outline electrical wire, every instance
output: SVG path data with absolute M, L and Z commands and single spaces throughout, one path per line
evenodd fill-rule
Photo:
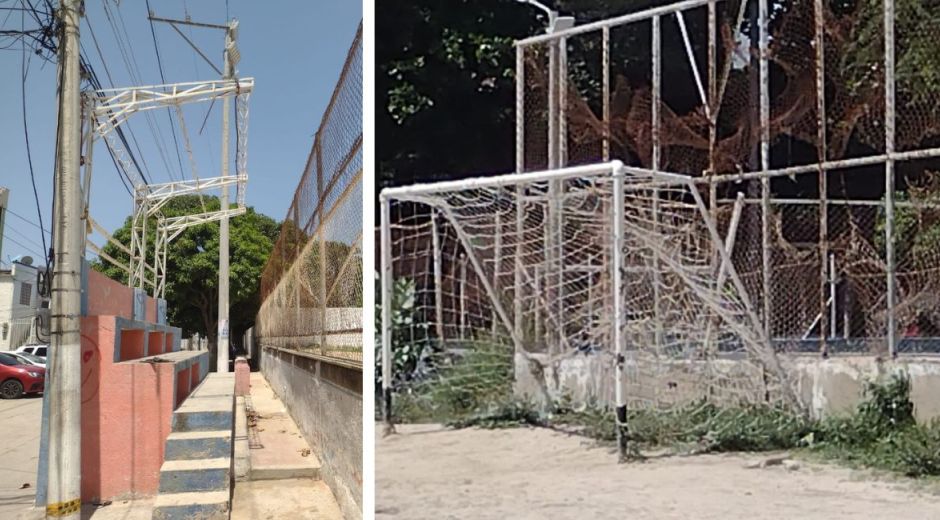
M 38 248 L 44 248 L 44 246 L 36 241 L 28 235 L 14 228 L 10 227 L 4 230 L 6 231 L 16 233 L 21 239 Z
M 21 247 L 24 251 L 36 254 L 37 252 L 35 249 L 20 242 L 5 233 L 4 234 L 4 239 L 14 243 Z M 41 257 L 44 255 L 37 255 Z
M 26 83 L 27 71 L 26 46 L 24 41 L 22 46 L 21 55 L 21 89 L 22 107 L 23 125 L 27 155 L 31 181 L 36 207 L 40 230 L 43 230 L 41 205 L 38 193 L 32 159 L 27 120 L 26 97 L 26 92 L 25 87 Z M 46 244 L 45 235 L 41 233 L 42 239 L 42 249 L 47 255 L 49 250 Z M 25 27 L 25 13 L 21 13 L 21 26 Z M 21 3 L 25 12 L 25 4 Z
M 16 217 L 24 222 L 29 224 L 43 231 L 51 236 L 51 232 L 47 229 L 32 221 L 7 208 L 5 211 L 10 214 Z
M 149 18 L 152 11 L 148 0 L 146 0 L 146 7 L 148 12 L 148 19 L 150 26 L 157 62 L 161 80 L 163 84 L 167 83 L 165 78 L 163 66 L 156 35 L 153 20 Z M 166 114 L 170 123 L 170 127 L 174 143 L 180 171 L 180 180 L 183 181 L 183 167 L 179 150 L 179 143 L 174 122 L 173 122 L 169 107 L 167 107 Z
M 102 2 L 105 13 L 124 63 L 132 82 L 140 85 L 144 84 L 133 49 L 119 10 L 117 15 L 112 14 L 108 2 Z M 157 130 L 159 127 L 154 120 L 151 111 L 146 111 L 144 116 L 154 140 L 160 158 L 168 175 L 171 170 L 166 152 L 167 147 L 162 133 Z M 117 25 L 121 22 L 121 28 Z

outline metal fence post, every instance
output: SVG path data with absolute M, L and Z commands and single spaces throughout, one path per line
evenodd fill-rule
M 612 335 L 615 349 L 615 366 L 616 434 L 620 462 L 626 461 L 628 445 L 627 414 L 624 386 L 624 333 L 623 329 L 624 313 L 622 293 L 622 261 L 623 240 L 624 228 L 624 186 L 623 171 L 618 166 L 613 172 L 613 223 L 612 227 L 614 236 L 612 242 L 612 268 L 613 289 L 612 293 L 614 318 Z
M 392 351 L 391 309 L 392 291 L 392 266 L 389 200 L 380 194 L 380 245 L 381 249 L 380 266 L 381 296 L 382 383 L 384 406 L 384 418 L 388 426 L 392 424 L 392 403 L 391 382 L 393 366 Z
M 887 329 L 886 334 L 888 351 L 891 356 L 896 356 L 896 297 L 894 225 L 895 159 L 891 156 L 895 153 L 895 121 L 896 117 L 895 106 L 895 7 L 894 0 L 884 0 L 885 75 L 885 153 L 887 157 L 885 163 L 885 227 L 887 278 Z

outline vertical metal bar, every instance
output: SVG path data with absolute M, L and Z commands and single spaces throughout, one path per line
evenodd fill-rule
M 566 312 L 565 269 L 564 213 L 565 209 L 563 200 L 566 182 L 556 181 L 557 186 L 556 195 L 559 199 L 556 205 L 555 219 L 557 275 L 558 301 L 558 340 L 556 354 L 560 351 L 566 340 L 566 331 L 564 325 Z M 567 39 L 563 37 L 558 39 L 559 51 L 559 71 L 557 75 L 557 83 L 559 91 L 558 152 L 558 167 L 568 167 L 567 110 L 568 78 L 567 45 Z
M 516 211 L 515 248 L 513 291 L 513 327 L 517 337 L 522 338 L 522 276 L 523 264 L 522 260 L 524 233 L 524 201 L 525 187 L 520 184 L 515 187 L 516 203 Z M 518 46 L 516 50 L 516 173 L 522 173 L 525 169 L 525 76 L 524 55 L 526 47 Z
M 836 260 L 834 254 L 829 254 L 829 264 L 828 268 L 829 272 L 829 297 L 830 305 L 829 309 L 830 313 L 829 318 L 829 338 L 836 338 L 837 306 L 837 283 Z
M 540 321 L 541 319 L 541 309 L 540 305 L 541 299 L 536 297 L 534 304 L 534 337 L 537 343 L 543 339 L 541 335 L 542 333 Z M 539 264 L 534 265 L 534 292 L 537 296 L 541 294 L 541 270 Z
M 548 41 L 549 49 L 549 99 L 548 144 L 549 148 L 548 169 L 557 169 L 559 164 L 558 157 L 558 40 Z M 558 210 L 557 200 L 558 196 L 558 182 L 551 179 L 548 183 L 548 192 L 549 198 L 546 218 L 547 226 L 544 233 L 546 256 L 546 262 L 549 267 L 545 276 L 549 276 L 555 266 L 556 253 L 554 242 L 557 237 L 555 230 L 555 221 Z M 549 351 L 553 356 L 555 353 L 555 344 L 549 343 Z M 556 288 L 553 292 L 555 298 L 559 298 L 559 292 Z M 546 312 L 551 313 L 553 309 L 546 309 Z
M 441 255 L 442 255 L 436 211 L 432 210 L 431 218 L 432 228 L 432 254 L 433 260 L 435 303 L 435 323 L 438 342 L 444 342 L 443 299 L 443 288 L 442 265 Z
M 548 42 L 549 50 L 548 120 L 548 160 L 547 169 L 554 169 L 558 167 L 557 146 L 558 135 L 557 130 L 557 124 L 558 120 L 557 113 L 557 88 L 558 48 L 556 39 Z
M 467 317 L 466 300 L 466 277 L 467 273 L 466 268 L 466 256 L 461 255 L 459 259 L 460 274 L 459 283 L 459 307 L 460 311 L 459 328 L 459 337 L 462 341 L 466 336 Z
M 851 337 L 850 303 L 851 299 L 850 292 L 850 285 L 846 284 L 843 291 L 843 338 L 847 339 Z
M 709 173 L 712 175 L 716 174 L 715 155 L 715 150 L 717 135 L 716 115 L 719 110 L 717 96 L 717 22 L 716 3 L 712 0 L 708 5 L 708 100 L 712 115 L 709 119 Z M 716 206 L 716 199 L 710 195 L 710 200 L 713 211 Z
M 516 95 L 515 99 L 516 103 L 516 129 L 515 133 L 516 143 L 516 172 L 521 173 L 525 171 L 525 65 L 524 63 L 526 47 L 521 46 L 517 46 L 516 51 L 516 75 L 515 79 Z
M 884 0 L 885 77 L 885 152 L 888 157 L 885 163 L 885 231 L 887 278 L 887 329 L 886 334 L 888 351 L 891 356 L 896 356 L 896 295 L 894 225 L 895 160 L 890 157 L 895 151 L 895 121 L 896 117 L 895 106 L 895 5 L 894 0 Z
M 615 350 L 615 394 L 616 406 L 615 425 L 620 463 L 627 458 L 628 431 L 626 403 L 624 386 L 625 342 L 623 322 L 625 317 L 624 302 L 622 297 L 623 287 L 622 275 L 623 263 L 624 207 L 624 185 L 623 172 L 618 168 L 613 174 L 613 219 L 612 228 L 614 236 L 612 241 L 612 262 L 611 266 L 613 283 L 612 299 L 614 316 L 612 334 Z
M 140 272 L 140 276 L 138 280 L 139 287 L 146 292 L 146 282 L 148 269 L 147 266 L 147 223 L 149 211 L 149 205 L 144 198 L 142 202 L 141 227 L 141 232 L 139 245 L 140 261 L 139 268 Z
M 715 0 L 708 3 L 708 101 L 711 108 L 711 116 L 709 120 L 709 160 L 708 173 L 711 177 L 717 174 L 716 169 L 717 115 L 720 109 L 717 88 L 717 9 Z M 709 206 L 711 218 L 717 222 L 718 212 L 717 184 L 710 178 L 709 183 Z M 714 249 L 712 261 L 714 266 L 718 266 L 718 252 Z
M 392 423 L 392 403 L 391 382 L 393 366 L 392 349 L 391 311 L 392 297 L 392 264 L 390 218 L 390 201 L 384 196 L 380 194 L 380 241 L 381 253 L 380 262 L 381 284 L 381 329 L 382 351 L 382 382 L 384 405 L 384 418 L 389 427 Z
M 558 65 L 559 71 L 557 75 L 558 100 L 558 133 L 557 144 L 558 148 L 557 157 L 558 162 L 557 167 L 568 167 L 567 113 L 568 82 L 567 39 L 563 37 L 558 39 Z
M 288 330 L 292 329 L 306 335 L 308 332 L 306 325 L 307 321 L 303 319 L 302 313 L 301 294 L 302 290 L 306 292 L 306 288 L 302 288 L 298 280 L 295 279 L 293 285 L 293 295 L 288 297 L 293 299 L 294 313 L 294 323 L 288 326 Z M 303 241 L 299 239 L 302 232 L 301 228 L 298 202 L 299 190 L 295 195 L 290 212 L 293 216 L 293 225 L 292 232 L 297 235 L 296 239 L 291 242 L 294 244 L 285 244 L 285 246 L 292 245 L 293 249 L 291 258 L 292 262 L 299 259 L 302 248 Z M 286 332 L 281 334 L 282 339 L 286 340 L 290 333 Z M 314 296 L 311 289 L 310 299 L 314 302 Z M 290 287 L 286 283 L 285 288 Z M 318 221 L 317 226 L 321 225 Z M 316 344 L 312 347 L 316 348 Z
M 603 92 L 602 106 L 603 128 L 602 160 L 606 162 L 610 160 L 610 134 L 611 130 L 610 111 L 610 60 L 609 37 L 609 27 L 605 26 L 602 31 L 602 86 Z
M 499 279 L 501 260 L 502 236 L 501 238 L 502 226 L 500 213 L 498 209 L 495 215 L 494 243 L 493 282 L 494 288 L 499 292 L 500 288 Z M 494 313 L 492 324 L 492 329 L 494 336 L 497 330 L 498 318 Z
M 652 22 L 652 115 L 652 170 L 658 171 L 660 167 L 661 141 L 661 24 L 661 16 L 654 16 Z M 654 341 L 657 352 L 663 347 L 663 327 L 661 311 L 661 289 L 660 262 L 658 253 L 653 250 L 653 313 L 655 321 Z M 652 193 L 652 208 L 653 230 L 654 236 L 659 233 L 659 203 L 660 193 L 658 188 L 653 188 Z
M 758 15 L 759 35 L 760 108 L 760 152 L 761 172 L 766 173 L 770 168 L 770 156 L 769 141 L 770 135 L 768 41 L 768 0 L 759 0 L 759 11 Z M 761 178 L 762 212 L 762 247 L 763 299 L 763 324 L 765 337 L 769 338 L 771 334 L 772 303 L 771 298 L 770 215 L 770 179 L 766 176 Z
M 328 305 L 327 298 L 327 277 L 326 270 L 329 265 L 326 248 L 326 237 L 327 228 L 323 221 L 325 204 L 324 197 L 324 176 L 322 154 L 322 136 L 318 131 L 316 150 L 317 184 L 318 201 L 317 208 L 318 217 L 319 253 L 319 282 L 320 320 L 320 344 L 321 354 L 325 354 L 327 347 L 327 309 Z
M 827 146 L 827 123 L 825 97 L 825 51 L 824 47 L 825 15 L 823 0 L 814 0 L 815 18 L 816 84 L 817 112 L 817 137 L 818 163 L 823 163 L 828 159 Z M 827 171 L 819 167 L 818 176 L 819 204 L 819 257 L 820 261 L 819 272 L 819 305 L 820 313 L 825 314 L 827 302 L 825 287 L 827 283 L 827 275 L 828 267 L 826 263 L 829 256 L 828 229 L 828 200 Z M 827 334 L 827 327 L 835 330 L 835 318 L 829 321 L 821 320 L 820 325 L 820 353 L 824 356 L 828 355 L 827 335 L 834 338 L 834 334 Z M 832 304 L 834 309 L 836 303 L 833 296 Z

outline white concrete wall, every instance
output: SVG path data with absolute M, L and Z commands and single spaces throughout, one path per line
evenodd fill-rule
M 886 360 L 873 356 L 831 356 L 826 360 L 814 355 L 782 356 L 781 361 L 794 383 L 794 391 L 814 417 L 851 413 L 863 398 L 865 385 L 869 381 L 883 381 L 898 372 L 907 373 L 911 380 L 911 396 L 917 419 L 925 422 L 940 416 L 940 356 L 900 357 L 896 360 Z M 628 356 L 625 363 L 626 382 L 624 389 L 628 403 L 644 403 L 681 404 L 701 399 L 709 390 L 708 381 L 715 381 L 714 374 L 719 374 L 730 394 L 759 396 L 768 390 L 759 367 L 752 363 L 738 359 L 720 359 L 709 363 L 710 376 L 705 374 L 706 364 L 701 361 L 674 361 L 667 363 L 656 363 L 651 360 L 641 361 Z M 613 406 L 615 385 L 613 356 L 603 353 L 593 353 L 588 355 L 579 354 L 558 361 L 555 367 L 545 367 L 540 379 L 527 367 L 531 364 L 518 354 L 515 359 L 515 391 L 518 396 L 544 403 L 546 391 L 551 400 L 568 399 L 573 406 Z M 544 362 L 545 356 L 536 354 L 532 356 Z M 769 391 L 773 394 L 779 391 L 771 386 Z
M 22 329 L 28 329 L 30 320 L 36 316 L 36 311 L 40 306 L 41 301 L 39 295 L 38 288 L 37 269 L 31 266 L 14 263 L 11 270 L 0 273 L 0 350 L 10 350 L 20 346 L 14 344 L 22 335 Z M 29 284 L 30 297 L 29 305 L 21 305 L 20 301 L 24 283 Z M 7 332 L 5 338 L 3 332 L 5 327 Z

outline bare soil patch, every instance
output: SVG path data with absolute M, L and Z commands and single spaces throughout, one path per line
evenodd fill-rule
M 615 452 L 588 439 L 539 428 L 492 430 L 473 429 L 453 430 L 437 425 L 397 425 L 397 433 L 376 439 L 376 517 L 382 519 L 517 518 L 770 519 L 796 518 L 805 519 L 932 519 L 940 517 L 940 488 L 934 483 L 877 476 L 869 472 L 800 460 L 797 470 L 778 465 L 749 469 L 769 454 L 729 454 L 655 458 L 644 462 L 617 464 Z M 383 432 L 383 425 L 376 424 L 376 432 Z

